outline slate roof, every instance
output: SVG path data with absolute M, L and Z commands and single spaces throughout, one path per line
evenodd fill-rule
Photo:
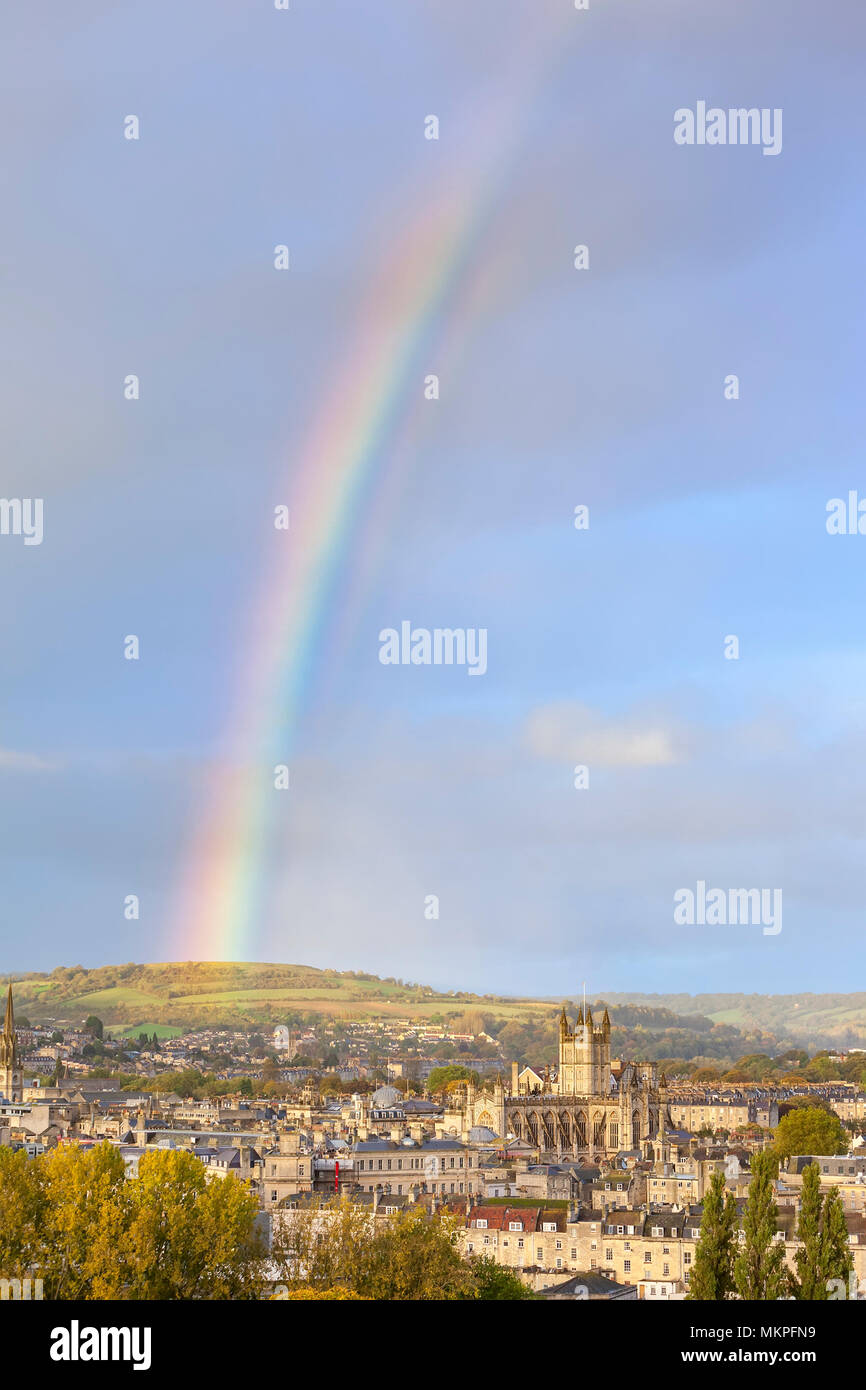
M 593 1271 L 578 1274 L 564 1283 L 542 1291 L 541 1296 L 547 1299 L 583 1298 L 582 1289 L 587 1288 L 590 1297 L 631 1300 L 638 1298 L 636 1286 L 623 1285 Z

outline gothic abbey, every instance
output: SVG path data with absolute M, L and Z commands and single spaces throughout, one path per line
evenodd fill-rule
M 563 1008 L 559 1022 L 559 1063 L 554 1074 L 548 1067 L 541 1073 L 513 1064 L 510 1091 L 498 1084 L 491 1093 L 470 1093 L 467 1099 L 468 1124 L 487 1126 L 498 1134 L 523 1141 L 550 1159 L 577 1158 L 588 1160 L 612 1156 L 623 1150 L 639 1150 L 655 1158 L 657 1149 L 664 1146 L 664 1131 L 667 1124 L 666 1080 L 653 1063 L 612 1063 L 610 1055 L 610 1020 L 606 1008 L 600 1026 L 594 1023 L 591 1008 L 580 1009 L 573 1029 Z

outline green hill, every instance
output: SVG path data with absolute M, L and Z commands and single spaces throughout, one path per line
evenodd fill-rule
M 822 1048 L 866 1047 L 866 992 L 821 994 L 806 992 L 788 995 L 734 994 L 676 994 L 616 993 L 606 996 L 612 1006 L 618 1003 L 639 1004 L 657 1008 L 666 1008 L 678 1014 L 696 1014 L 708 1016 L 714 1023 L 731 1025 L 742 1032 L 762 1030 L 782 1041 Z
M 224 1022 L 233 1024 L 287 1022 L 294 1016 L 319 1014 L 347 1019 L 405 1017 L 428 1019 L 480 1007 L 497 1018 L 550 1017 L 556 1006 L 551 1002 L 482 996 L 469 993 L 438 993 L 427 986 L 358 972 L 340 972 L 299 965 L 213 962 L 181 962 L 153 964 L 129 964 L 86 969 L 80 966 L 61 967 L 48 974 L 30 973 L 17 977 L 15 985 L 16 1011 L 35 1022 L 48 1020 L 75 1023 L 94 1013 L 107 1025 L 129 1027 L 141 1022 L 185 1028 Z
M 92 969 L 75 966 L 17 976 L 15 987 L 16 1012 L 33 1020 L 77 1023 L 93 1013 L 116 1030 L 193 1028 L 210 1024 L 260 1025 L 307 1020 L 318 1016 L 344 1019 L 409 1018 L 420 1021 L 475 1014 L 509 1025 L 550 1030 L 561 1001 L 456 992 L 443 993 L 421 984 L 359 972 L 328 970 L 296 964 L 206 962 L 107 965 Z M 657 1056 L 734 1055 L 794 1044 L 814 1049 L 866 1045 L 866 993 L 777 995 L 739 994 L 658 995 L 620 992 L 599 996 L 610 1006 L 618 1047 L 628 1055 Z

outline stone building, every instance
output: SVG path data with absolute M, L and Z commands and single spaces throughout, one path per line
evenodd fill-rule
M 490 1092 L 477 1093 L 468 1087 L 466 1106 L 466 1127 L 486 1126 L 500 1136 L 522 1140 L 539 1154 L 552 1158 L 578 1158 L 589 1161 L 636 1149 L 656 1157 L 654 1145 L 663 1140 L 668 1121 L 665 1078 L 652 1063 L 611 1064 L 610 1050 L 610 1020 L 606 1008 L 599 1026 L 594 1023 L 591 1008 L 580 1009 L 573 1029 L 563 1008 L 559 1023 L 559 1062 L 554 1074 L 548 1067 L 542 1073 L 513 1064 L 510 1091 L 497 1082 Z

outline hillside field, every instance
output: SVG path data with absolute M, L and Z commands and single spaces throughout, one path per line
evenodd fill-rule
M 76 1024 L 93 1013 L 114 1031 L 160 1033 L 223 1023 L 238 1026 L 299 1022 L 320 1016 L 346 1020 L 406 1018 L 419 1022 L 479 1013 L 503 1022 L 550 1025 L 555 1019 L 561 1000 L 455 992 L 441 993 L 421 984 L 301 965 L 212 962 L 107 965 L 99 968 L 62 967 L 48 973 L 29 973 L 15 979 L 16 1013 L 32 1020 Z M 614 1025 L 630 1026 L 625 1009 L 644 1011 L 630 1023 L 652 1030 L 680 1026 L 708 1029 L 725 1025 L 764 1048 L 761 1040 L 819 1048 L 866 1046 L 866 993 L 780 995 L 736 994 L 658 995 L 616 992 L 597 996 L 608 1004 Z

